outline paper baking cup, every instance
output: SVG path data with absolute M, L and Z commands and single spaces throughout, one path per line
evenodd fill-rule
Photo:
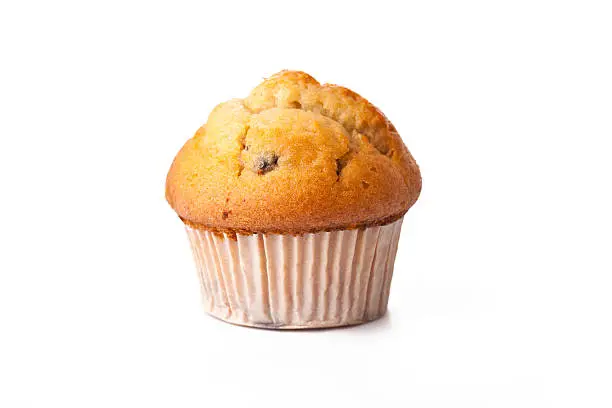
M 389 224 L 370 228 L 292 235 L 274 234 L 230 235 L 186 227 L 196 261 L 205 310 L 215 317 L 228 322 L 241 325 L 282 329 L 317 328 L 358 324 L 379 318 L 386 312 L 394 263 L 402 221 L 401 219 Z

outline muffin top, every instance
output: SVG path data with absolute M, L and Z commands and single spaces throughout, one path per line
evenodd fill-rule
M 308 74 L 296 71 L 283 71 L 265 80 L 244 99 L 235 99 L 219 104 L 209 115 L 208 120 L 182 148 L 172 163 L 166 182 L 166 199 L 183 221 L 194 227 L 227 232 L 256 233 L 301 233 L 365 227 L 389 223 L 401 217 L 417 201 L 421 188 L 421 178 L 418 166 L 391 123 L 378 109 L 361 96 L 343 87 L 319 83 Z

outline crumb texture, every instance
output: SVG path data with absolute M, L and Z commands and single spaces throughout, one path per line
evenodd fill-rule
M 260 83 L 246 99 L 235 99 L 218 105 L 210 114 L 207 121 L 177 154 L 168 174 L 165 197 L 180 217 L 191 225 L 210 229 L 255 232 L 297 233 L 350 228 L 379 224 L 383 220 L 392 220 L 401 216 L 414 204 L 421 190 L 421 180 L 419 168 L 393 126 L 379 110 L 356 93 L 336 85 L 322 85 L 306 73 L 295 71 L 283 71 Z

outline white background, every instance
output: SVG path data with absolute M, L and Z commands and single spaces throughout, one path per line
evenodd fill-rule
M 0 5 L 0 407 L 355 407 L 611 407 L 612 403 L 612 14 L 610 3 L 590 1 L 266 2 L 234 3 L 38 2 L 14 2 Z M 348 86 L 377 104 L 394 123 L 423 169 L 423 194 L 404 222 L 387 317 L 357 328 L 308 332 L 278 332 L 235 327 L 210 318 L 202 310 L 197 278 L 183 226 L 164 200 L 165 175 L 176 152 L 203 122 L 216 103 L 246 95 L 262 78 L 284 68 L 305 70 L 321 81 Z

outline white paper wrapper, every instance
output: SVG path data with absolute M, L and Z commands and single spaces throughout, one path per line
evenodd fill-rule
M 259 234 L 230 236 L 187 227 L 198 270 L 205 309 L 208 313 L 224 321 L 241 325 L 282 329 L 315 328 L 351 325 L 377 319 L 386 312 L 394 263 L 402 220 L 400 219 L 391 224 L 363 229 L 346 230 L 299 235 Z

